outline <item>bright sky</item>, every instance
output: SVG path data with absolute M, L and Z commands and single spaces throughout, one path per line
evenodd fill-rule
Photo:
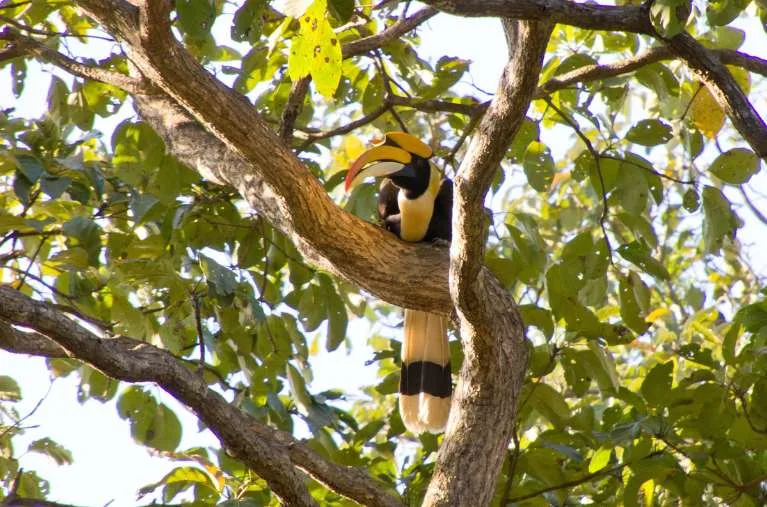
M 21 415 L 29 414 L 39 401 L 45 398 L 35 413 L 25 421 L 25 434 L 14 440 L 16 456 L 21 455 L 21 466 L 26 470 L 34 470 L 51 482 L 51 500 L 85 506 L 104 505 L 119 507 L 136 505 L 136 491 L 141 487 L 157 481 L 175 467 L 184 465 L 151 455 L 147 449 L 133 442 L 128 423 L 117 416 L 114 402 L 103 404 L 90 399 L 81 405 L 77 403 L 78 382 L 74 377 L 56 380 L 52 386 L 44 359 L 17 355 L 0 350 L 0 375 L 10 375 L 21 384 L 23 400 L 15 405 Z M 505 60 L 505 42 L 499 22 L 486 19 L 461 19 L 445 15 L 440 15 L 429 21 L 422 33 L 424 54 L 438 57 L 446 54 L 472 60 L 471 75 L 476 85 L 485 90 L 493 91 Z M 365 325 L 351 322 L 348 336 L 355 347 L 349 355 L 343 346 L 332 353 L 322 352 L 310 360 L 315 378 L 310 387 L 312 393 L 348 385 L 350 379 L 355 379 L 360 386 L 376 384 L 376 366 L 364 367 L 372 352 L 367 346 L 357 346 L 366 342 L 368 331 Z M 18 101 L 12 95 L 8 67 L 0 73 L 0 109 L 14 107 L 18 116 L 33 118 L 41 116 L 45 110 L 50 74 L 31 64 L 24 93 Z M 198 432 L 196 418 L 185 408 L 157 387 L 152 387 L 153 393 L 176 412 L 184 427 L 183 437 L 179 450 L 197 446 L 211 446 L 217 443 L 210 431 Z M 50 459 L 34 453 L 22 454 L 29 443 L 46 435 L 73 452 L 74 464 L 59 467 Z M 110 137 L 112 128 L 123 119 L 122 114 L 119 120 L 110 119 L 108 124 L 98 125 L 107 141 Z M 462 33 L 461 44 L 455 44 L 455 33 Z M 142 503 L 152 501 L 148 496 Z

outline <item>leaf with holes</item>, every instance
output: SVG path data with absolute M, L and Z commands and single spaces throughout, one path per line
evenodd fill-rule
M 341 64 L 342 56 L 340 43 L 329 22 L 327 14 L 327 0 L 316 0 L 300 17 L 300 33 L 293 40 L 288 65 L 288 74 L 294 82 L 310 73 L 318 91 L 326 97 L 331 97 L 337 88 L 341 75 Z

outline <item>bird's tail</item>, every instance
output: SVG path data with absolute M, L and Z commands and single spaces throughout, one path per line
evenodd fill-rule
M 443 431 L 448 419 L 452 389 L 451 373 L 446 318 L 441 316 L 424 312 L 405 309 L 404 336 L 402 348 L 402 365 L 400 387 L 400 414 L 407 429 L 415 433 L 429 432 L 436 433 Z

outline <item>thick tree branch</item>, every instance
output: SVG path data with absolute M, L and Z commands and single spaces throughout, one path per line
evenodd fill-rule
M 10 326 L 13 323 L 0 320 L 0 348 L 12 353 L 25 354 L 53 358 L 58 358 L 69 357 L 68 352 L 56 343 L 45 336 L 33 331 L 23 332 Z
M 133 27 L 130 33 L 121 33 L 128 28 L 108 20 L 114 3 L 103 0 L 81 0 L 80 4 L 100 22 L 117 30 L 116 36 L 125 42 L 132 61 L 145 76 L 174 100 L 158 95 L 138 97 L 136 101 L 143 118 L 151 123 L 165 139 L 174 155 L 213 181 L 231 185 L 266 219 L 288 236 L 306 258 L 319 267 L 343 277 L 380 298 L 396 305 L 447 314 L 452 308 L 447 290 L 447 256 L 444 249 L 425 245 L 407 245 L 382 229 L 343 212 L 334 204 L 318 181 L 281 141 L 246 99 L 218 81 L 201 67 L 167 31 L 159 30 L 163 23 L 154 24 L 161 2 L 149 2 L 142 17 L 143 28 Z M 391 279 L 402 279 L 399 267 L 408 266 L 407 282 L 393 286 Z M 122 19 L 139 19 L 124 12 L 130 8 L 122 4 Z M 141 33 L 141 40 L 136 42 L 136 33 Z
M 734 126 L 762 159 L 767 157 L 767 126 L 726 67 L 713 53 L 705 48 L 691 36 L 685 32 L 675 36 L 667 42 L 674 54 L 682 58 L 701 81 L 706 85 L 718 104 L 722 107 Z
M 113 378 L 130 382 L 154 382 L 194 411 L 198 418 L 213 431 L 230 454 L 241 460 L 268 482 L 273 491 L 287 504 L 315 505 L 305 486 L 305 479 L 295 468 L 300 468 L 335 491 L 365 505 L 396 506 L 401 503 L 359 469 L 332 464 L 288 434 L 265 426 L 231 404 L 207 386 L 202 377 L 183 365 L 172 354 L 146 343 L 126 337 L 100 338 L 43 302 L 36 301 L 7 286 L 0 286 L 0 346 L 12 351 L 60 357 L 62 349 L 68 355 L 85 361 Z M 10 327 L 9 323 L 34 329 L 36 333 L 22 333 Z
M 523 20 L 539 20 L 596 30 L 619 31 L 648 34 L 655 34 L 644 6 L 631 5 L 621 6 L 600 5 L 593 3 L 581 3 L 570 0 L 423 0 L 424 3 L 451 14 L 468 17 L 498 17 Z
M 481 267 L 484 256 L 484 232 L 487 227 L 484 211 L 485 195 L 514 135 L 524 119 L 536 86 L 547 44 L 553 24 L 504 20 L 509 48 L 509 62 L 504 70 L 495 96 L 479 125 L 454 181 L 453 240 L 451 244 L 450 291 L 459 319 L 464 359 L 448 425 L 425 501 L 425 505 L 487 505 L 491 500 L 499 472 L 512 434 L 518 399 L 527 363 L 527 352 L 522 321 L 511 295 L 495 283 Z

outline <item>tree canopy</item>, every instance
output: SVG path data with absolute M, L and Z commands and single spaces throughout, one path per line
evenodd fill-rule
M 52 376 L 79 378 L 81 400 L 114 401 L 136 442 L 179 462 L 177 469 L 140 491 L 146 501 L 239 505 L 411 505 L 764 505 L 767 501 L 767 266 L 760 255 L 767 221 L 761 164 L 767 153 L 764 92 L 767 61 L 741 50 L 744 41 L 766 36 L 767 4 L 762 0 L 625 0 L 603 5 L 565 0 L 432 0 L 426 1 L 268 0 L 9 0 L 0 2 L 0 65 L 20 98 L 33 65 L 53 72 L 44 115 L 29 119 L 8 108 L 0 119 L 0 349 L 45 357 Z M 455 183 L 452 244 L 406 244 L 374 224 L 376 185 L 362 185 L 347 197 L 343 192 L 344 171 L 377 132 L 407 130 L 433 147 L 438 165 Z M 451 315 L 455 393 L 448 430 L 441 436 L 407 434 L 395 406 L 400 343 L 391 329 L 402 324 L 398 306 Z M 471 62 L 446 54 L 435 60 L 422 54 L 419 26 L 439 21 L 442 12 L 465 17 L 497 17 L 508 44 L 486 50 L 507 62 L 495 91 L 469 87 Z M 21 449 L 13 442 L 24 430 L 18 380 L 0 372 L 0 501 L 53 500 L 44 477 L 18 466 L 23 452 L 43 453 L 62 465 L 72 461 L 68 450 L 48 437 Z M 312 388 L 312 358 L 319 351 L 368 346 L 380 381 L 352 399 L 348 383 L 320 393 Z M 178 448 L 182 430 L 177 414 L 153 395 L 152 383 L 183 403 L 221 442 L 216 448 Z M 373 330 L 366 342 L 347 333 L 351 319 L 369 320 Z

